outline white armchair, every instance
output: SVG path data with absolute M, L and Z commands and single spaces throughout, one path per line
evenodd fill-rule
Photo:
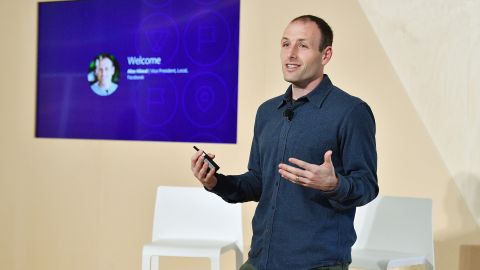
M 358 239 L 352 249 L 352 262 L 351 267 L 355 268 L 373 270 L 383 270 L 407 266 L 418 265 L 424 265 L 427 270 L 435 270 L 432 224 L 432 204 L 431 199 L 398 197 L 378 197 L 372 202 L 362 207 L 357 208 L 355 220 L 355 225 Z
M 157 190 L 153 228 L 152 242 L 143 246 L 142 261 L 142 270 L 158 270 L 158 256 L 208 257 L 211 261 L 211 270 L 220 270 L 220 256 L 223 252 L 233 249 L 236 254 L 236 269 L 241 266 L 243 259 L 243 235 L 241 205 L 226 203 L 216 195 L 208 192 L 202 188 L 190 187 L 164 187 L 160 186 Z

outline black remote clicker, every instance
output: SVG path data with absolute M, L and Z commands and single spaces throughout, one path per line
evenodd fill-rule
M 217 171 L 221 168 L 213 161 L 214 160 L 207 155 L 203 150 L 202 153 L 203 151 L 202 156 L 203 156 L 205 161 L 207 162 L 210 169 L 215 169 L 215 171 Z M 197 151 L 201 150 L 195 146 L 192 147 Z

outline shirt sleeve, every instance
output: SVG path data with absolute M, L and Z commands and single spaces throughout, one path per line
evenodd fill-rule
M 257 118 L 255 122 L 255 129 L 250 154 L 248 166 L 248 170 L 246 173 L 239 175 L 230 175 L 216 174 L 217 180 L 217 185 L 210 191 L 218 195 L 227 202 L 231 203 L 235 203 L 251 201 L 259 201 L 262 191 L 262 174 L 260 158 L 259 145 L 257 139 L 257 124 L 259 124 L 258 113 L 257 114 Z
M 338 184 L 334 190 L 324 193 L 333 207 L 339 210 L 343 210 L 363 205 L 373 200 L 378 194 L 379 190 L 377 176 L 377 159 L 375 135 L 376 130 L 374 117 L 370 107 L 363 102 L 356 105 L 347 115 L 343 121 L 339 129 L 340 151 L 340 160 L 336 162 L 341 162 L 342 168 L 341 172 L 337 172 Z

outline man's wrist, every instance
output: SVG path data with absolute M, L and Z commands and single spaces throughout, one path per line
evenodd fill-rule
M 206 184 L 205 182 L 204 187 L 210 191 L 214 189 L 218 182 L 218 179 L 214 176 L 212 176 L 212 180 L 210 184 Z
M 329 185 L 328 185 L 326 190 L 323 191 L 332 191 L 336 189 L 339 183 L 339 180 L 337 176 L 335 175 L 330 178 Z

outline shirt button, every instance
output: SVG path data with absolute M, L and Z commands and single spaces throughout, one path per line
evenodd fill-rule
M 276 184 L 276 186 L 279 186 L 279 181 L 277 181 Z

